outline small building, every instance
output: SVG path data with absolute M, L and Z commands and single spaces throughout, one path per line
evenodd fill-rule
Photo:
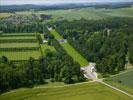
M 58 40 L 58 41 L 60 44 L 65 43 L 67 43 L 67 39 L 60 39 L 62 40 Z
M 44 45 L 45 43 L 49 43 L 48 42 L 47 40 L 43 40 Z

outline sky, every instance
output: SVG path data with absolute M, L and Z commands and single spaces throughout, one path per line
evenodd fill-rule
M 126 2 L 124 1 L 129 2 L 131 2 L 132 1 L 133 3 L 133 0 L 0 0 L 0 5 L 13 5 L 28 4 L 39 4 L 37 5 L 42 4 L 40 5 L 47 4 L 54 4 L 69 3 L 76 3 L 91 2 Z

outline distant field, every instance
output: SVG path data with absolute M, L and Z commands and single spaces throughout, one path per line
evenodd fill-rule
M 21 89 L 11 91 L 4 94 L 0 95 L 0 100 L 131 100 L 133 99 L 129 97 L 124 94 L 121 93 L 103 85 L 99 83 L 86 83 L 82 84 L 74 85 L 62 87 L 57 87 L 55 88 L 51 86 L 52 87 L 45 87 L 45 84 L 43 89 L 42 85 L 40 88 L 38 88 Z
M 60 10 L 50 10 L 40 11 L 36 13 L 39 14 L 46 14 L 53 15 L 53 20 L 59 20 L 63 19 L 72 20 L 76 19 L 78 20 L 82 18 L 91 20 L 92 19 L 96 20 L 101 19 L 109 18 L 114 17 L 133 17 L 133 7 L 129 8 L 125 8 L 113 9 L 107 9 L 101 8 L 97 9 L 93 8 L 80 8 L 76 9 Z
M 20 15 L 31 16 L 33 14 L 39 15 L 40 14 L 45 14 L 52 15 L 52 19 L 49 20 L 63 20 L 61 19 L 72 20 L 76 19 L 78 20 L 82 18 L 92 20 L 92 19 L 95 20 L 108 18 L 115 17 L 133 17 L 133 7 L 124 8 L 110 9 L 101 8 L 97 9 L 89 7 L 87 8 L 79 8 L 71 9 L 63 10 L 65 9 L 55 10 L 47 10 L 35 12 L 31 11 L 24 11 L 16 12 L 16 16 L 17 14 Z M 7 17 L 14 14 L 9 13 L 0 13 L 0 18 Z
M 110 16 L 105 14 L 98 10 L 91 8 L 81 8 L 79 9 L 75 9 L 61 10 L 52 10 L 40 11 L 37 13 L 42 14 L 46 14 L 53 15 L 53 20 L 58 20 L 65 19 L 70 20 L 77 19 L 78 20 L 82 18 L 87 19 L 97 19 L 95 20 L 100 19 L 111 17 Z
M 36 59 L 37 59 L 41 56 L 41 52 L 39 50 L 37 51 L 32 50 L 34 51 L 29 50 L 31 51 L 16 51 L 14 52 L 10 51 L 6 52 L 8 51 L 0 51 L 1 52 L 0 55 L 1 56 L 5 56 L 10 60 L 16 61 L 27 60 L 30 58 L 28 57 L 32 57 Z
M 33 14 L 33 12 L 31 11 L 22 11 L 20 12 L 16 12 L 16 14 L 21 15 L 27 15 L 28 16 Z
M 10 13 L 0 13 L 0 18 L 8 17 L 15 14 Z
M 111 16 L 122 17 L 133 17 L 133 7 L 129 8 L 124 8 L 116 9 L 106 10 L 109 12 L 104 12 L 107 14 Z
M 133 93 L 133 70 L 130 71 L 126 73 L 115 76 L 108 79 L 105 81 L 108 82 L 110 84 L 111 84 L 121 89 L 131 93 L 132 95 Z
M 83 67 L 89 65 L 89 62 L 75 50 L 69 43 L 62 43 L 61 45 L 71 57 Z M 57 40 L 63 39 L 63 37 L 58 33 L 54 30 L 53 30 L 50 32 L 54 35 Z

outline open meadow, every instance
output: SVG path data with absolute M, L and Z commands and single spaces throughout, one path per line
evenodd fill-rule
M 84 8 L 68 9 L 52 10 L 36 11 L 37 12 L 29 11 L 23 11 L 15 12 L 15 14 L 9 13 L 0 13 L 0 18 L 9 17 L 7 16 L 14 15 L 20 15 L 31 16 L 33 13 L 37 15 L 44 14 L 48 15 L 52 15 L 52 19 L 49 19 L 54 21 L 57 20 L 64 20 L 62 19 L 70 20 L 74 20 L 74 19 L 78 20 L 83 18 L 84 19 L 92 20 L 96 20 L 108 18 L 115 17 L 133 17 L 133 7 L 121 8 L 113 9 L 109 9 L 101 8 L 97 9 L 92 7 L 86 7 L 88 8 Z
M 41 53 L 38 49 L 37 51 L 33 50 L 34 51 L 30 50 L 28 51 L 14 51 L 16 52 L 10 51 L 2 51 L 0 55 L 1 56 L 6 56 L 9 60 L 16 61 L 20 61 L 27 60 L 30 58 L 28 57 L 33 57 L 34 59 L 38 59 L 41 55 Z
M 92 19 L 95 20 L 103 19 L 107 18 L 116 17 L 133 17 L 133 7 L 125 8 L 109 9 L 102 8 L 98 9 L 92 8 L 88 7 L 90 8 L 81 8 L 73 9 L 61 10 L 63 9 L 59 10 L 50 10 L 42 11 L 38 11 L 37 14 L 45 14 L 52 15 L 53 20 L 60 20 L 64 19 L 69 20 L 74 20 L 74 19 L 78 20 L 82 18 L 92 20 Z
M 44 85 L 44 87 L 38 87 L 26 89 L 22 89 L 14 90 L 10 92 L 8 92 L 4 94 L 0 95 L 0 100 L 129 100 L 133 99 L 129 97 L 124 94 L 123 94 L 108 87 L 99 83 L 93 82 L 95 83 L 84 83 L 75 85 L 61 86 L 48 86 L 48 87 Z

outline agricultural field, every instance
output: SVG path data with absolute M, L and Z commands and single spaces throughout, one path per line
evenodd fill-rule
M 61 43 L 61 45 L 71 57 L 83 67 L 89 65 L 89 62 L 75 50 L 69 43 Z M 51 31 L 51 32 L 55 37 L 57 40 L 60 40 L 64 38 L 58 33 L 54 30 Z
M 5 33 L 5 34 L 0 35 L 0 42 L 1 40 L 0 49 L 0 56 L 5 56 L 10 60 L 15 61 L 28 60 L 29 58 L 30 57 L 34 57 L 32 58 L 38 59 L 41 55 L 41 53 L 39 43 L 36 37 L 36 34 L 34 33 L 35 34 L 31 33 L 32 34 L 28 33 L 13 33 L 9 34 Z M 37 42 L 33 42 L 33 40 L 35 41 Z
M 37 43 L 1 43 L 0 46 L 0 48 L 16 48 L 29 47 L 39 47 L 39 44 Z
M 110 84 L 116 87 L 128 92 L 132 94 L 133 94 L 133 76 L 132 78 L 133 74 L 133 70 L 129 70 L 128 72 L 121 74 L 115 76 L 107 79 L 105 81 Z
M 15 14 L 12 13 L 0 13 L 0 18 L 8 17 Z
M 23 36 L 12 36 L 6 37 L 8 36 L 4 37 L 5 36 L 1 37 L 0 36 L 0 40 L 6 40 L 11 39 L 9 40 L 14 39 L 36 39 L 36 37 L 34 36 L 29 36 L 31 37 L 27 36 L 29 37 Z
M 28 60 L 30 56 L 31 57 L 34 57 L 32 58 L 37 59 L 41 56 L 41 52 L 38 50 L 34 51 L 36 50 L 30 50 L 28 51 L 14 51 L 16 52 L 10 51 L 2 51 L 0 55 L 1 56 L 6 56 L 9 60 L 16 61 L 22 61 L 20 60 L 24 61 L 22 60 Z
M 115 17 L 133 17 L 133 7 L 124 8 L 110 9 L 101 8 L 97 9 L 92 7 L 87 7 L 89 8 L 84 8 L 68 9 L 52 10 L 36 11 L 38 12 L 28 11 L 23 11 L 15 12 L 15 14 L 9 13 L 0 13 L 0 18 L 9 17 L 7 16 L 13 15 L 17 15 L 32 16 L 33 12 L 36 15 L 44 14 L 48 15 L 52 15 L 52 19 L 49 20 L 53 20 L 53 21 L 66 19 L 67 20 L 74 20 L 74 19 L 78 20 L 83 18 L 86 19 L 93 20 L 91 19 L 96 20 L 108 18 Z
M 108 15 L 116 17 L 133 17 L 133 7 L 129 8 L 122 8 L 115 10 L 117 9 L 113 9 L 105 11 L 104 12 Z
M 25 37 L 30 36 L 35 36 L 37 34 L 33 33 L 22 33 L 24 34 L 20 33 L 4 33 L 6 34 L 2 34 L 0 35 L 5 37 L 8 36 L 6 37 L 11 36 L 27 36 Z
M 4 94 L 0 95 L 0 100 L 129 100 L 133 99 L 123 94 L 108 87 L 99 83 L 95 83 L 97 82 L 93 83 L 85 83 L 73 85 L 61 86 L 51 86 L 45 87 L 47 86 L 42 87 L 38 87 L 26 89 L 20 89 L 11 91 Z
M 37 14 L 46 14 L 51 15 L 53 16 L 53 20 L 63 20 L 61 19 L 72 20 L 76 19 L 78 20 L 82 18 L 91 20 L 92 19 L 96 20 L 101 19 L 109 18 L 114 17 L 133 17 L 133 7 L 129 8 L 125 8 L 113 9 L 107 9 L 103 8 L 99 9 L 91 8 L 82 8 L 63 10 L 50 10 L 42 11 L 38 11 Z

